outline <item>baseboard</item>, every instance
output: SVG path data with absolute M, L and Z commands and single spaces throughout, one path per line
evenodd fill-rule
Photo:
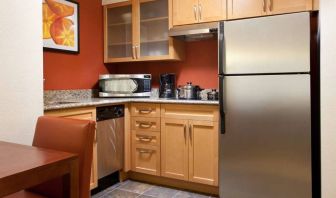
M 214 195 L 218 195 L 219 193 L 219 188 L 215 186 L 193 183 L 192 182 L 184 181 L 173 179 L 157 176 L 149 175 L 141 173 L 137 173 L 131 171 L 127 173 L 127 177 L 122 177 L 124 178 L 128 178 L 133 180 L 146 182 L 148 183 L 160 185 L 185 190 L 201 193 L 209 194 Z

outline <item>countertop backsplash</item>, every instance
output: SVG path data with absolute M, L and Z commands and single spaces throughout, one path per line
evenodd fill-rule
M 44 101 L 45 105 L 47 103 L 58 101 L 76 100 L 96 98 L 98 97 L 98 93 L 99 91 L 95 89 L 80 89 L 78 90 L 52 90 L 44 91 Z
M 218 105 L 218 101 L 211 101 L 207 100 L 207 92 L 212 90 L 208 89 L 202 91 L 200 95 L 202 99 L 200 100 L 189 100 L 173 99 L 169 99 L 159 98 L 159 89 L 153 87 L 152 92 L 152 96 L 149 98 L 98 98 L 98 90 L 85 89 L 83 90 L 62 90 L 44 91 L 44 110 L 53 110 L 80 107 L 107 105 L 117 104 L 129 102 L 159 103 L 182 104 L 197 104 Z

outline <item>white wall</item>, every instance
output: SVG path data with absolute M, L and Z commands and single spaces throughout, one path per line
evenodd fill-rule
M 27 144 L 31 144 L 37 117 L 43 114 L 43 62 L 42 39 L 42 0 L 31 0 L 27 1 L 19 0 L 1 0 L 0 5 L 0 140 Z
M 320 5 L 321 21 L 321 86 L 322 124 L 322 138 L 322 185 L 322 198 L 336 198 L 336 20 L 336 0 L 322 0 Z

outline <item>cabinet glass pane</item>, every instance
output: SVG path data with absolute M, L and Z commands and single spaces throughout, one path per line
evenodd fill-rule
M 107 10 L 107 32 L 108 52 L 108 58 L 123 58 L 132 56 L 132 6 L 130 5 L 128 6 L 109 8 Z
M 168 55 L 169 53 L 168 28 L 169 28 L 168 19 L 168 0 L 155 0 L 153 1 L 145 1 L 141 2 L 140 7 L 140 44 L 141 48 L 140 52 L 141 56 L 157 56 Z

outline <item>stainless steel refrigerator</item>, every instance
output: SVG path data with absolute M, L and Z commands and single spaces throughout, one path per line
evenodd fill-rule
M 219 168 L 220 174 L 220 197 L 225 198 L 312 198 L 312 126 L 311 122 L 312 116 L 311 96 L 312 92 L 311 75 L 311 47 L 312 43 L 311 12 L 299 13 L 232 21 L 221 22 L 218 30 L 219 44 L 219 75 L 221 120 L 220 151 L 220 164 Z

